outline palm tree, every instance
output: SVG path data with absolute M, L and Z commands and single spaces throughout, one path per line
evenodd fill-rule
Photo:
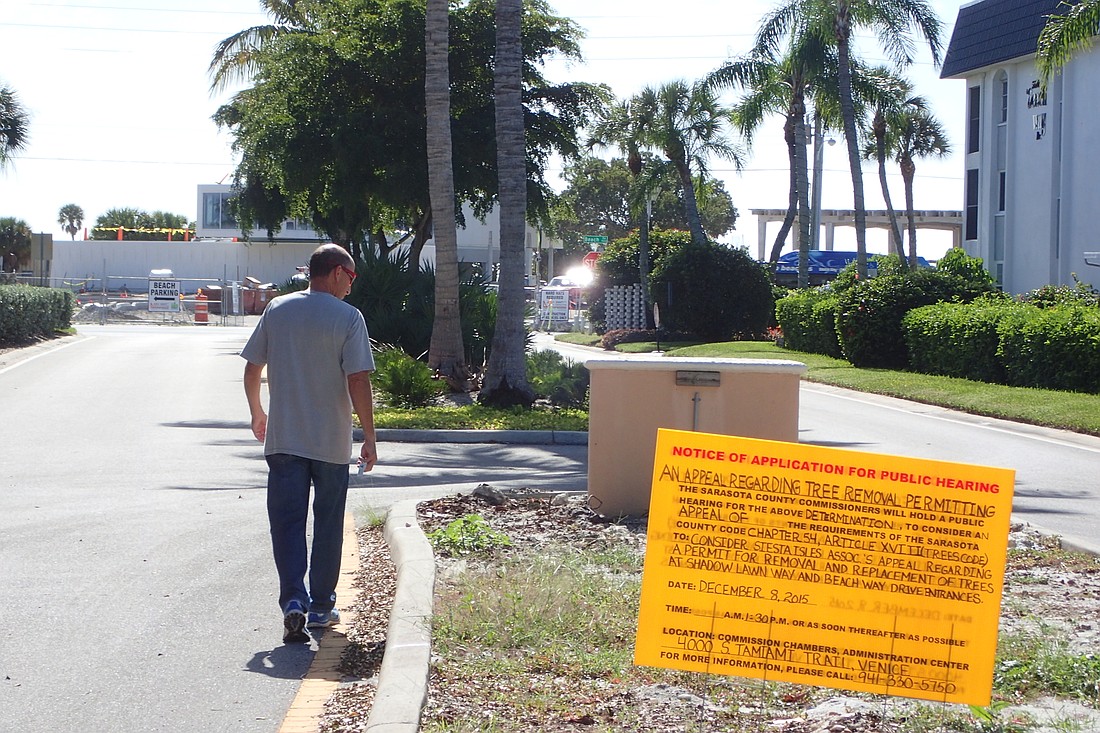
M 916 243 L 917 229 L 914 216 L 913 189 L 916 167 L 915 158 L 944 157 L 950 153 L 950 144 L 942 125 L 926 108 L 913 108 L 906 111 L 893 121 L 893 129 L 890 135 L 890 149 L 900 168 L 904 184 L 909 246 L 908 250 L 910 270 L 917 268 L 917 254 Z
M 1073 55 L 1091 46 L 1093 37 L 1100 33 L 1100 0 L 1082 0 L 1072 6 L 1066 1 L 1062 5 L 1070 6 L 1066 14 L 1049 16 L 1047 23 L 1038 39 L 1037 62 L 1044 87 L 1054 72 L 1066 64 Z
M 717 88 L 740 87 L 747 90 L 747 94 L 734 106 L 732 118 L 747 144 L 751 144 L 758 128 L 774 114 L 782 114 L 789 161 L 789 193 L 787 214 L 773 245 L 769 259 L 773 265 L 778 259 L 797 214 L 799 226 L 799 287 L 808 286 L 808 254 L 810 243 L 811 216 L 806 152 L 807 134 L 806 127 L 807 99 L 814 94 L 821 94 L 830 70 L 835 71 L 835 59 L 825 38 L 809 29 L 806 33 L 792 35 L 790 48 L 783 57 L 777 58 L 772 49 L 762 45 L 744 57 L 726 63 L 706 77 L 706 83 Z
M 725 137 L 724 126 L 730 111 L 719 102 L 716 90 L 702 82 L 689 84 L 681 79 L 663 85 L 657 89 L 646 88 L 636 97 L 644 120 L 643 139 L 647 146 L 660 151 L 675 168 L 683 188 L 685 213 L 694 243 L 704 244 L 707 238 L 701 224 L 695 192 L 694 173 L 706 174 L 708 158 L 714 157 L 733 162 L 739 172 L 743 167 L 743 154 Z
M 639 269 L 644 311 L 649 319 L 648 305 L 651 301 L 648 282 L 650 253 L 649 248 L 650 202 L 653 191 L 653 177 L 642 178 L 644 159 L 642 154 L 643 136 L 647 120 L 643 115 L 645 107 L 635 98 L 613 104 L 594 127 L 588 142 L 588 147 L 616 147 L 626 158 L 627 167 L 631 174 L 633 182 L 629 204 L 639 222 Z
M 0 269 L 5 270 L 10 266 L 12 273 L 29 263 L 31 259 L 32 241 L 32 233 L 29 226 L 24 220 L 11 217 L 0 217 Z
M 853 91 L 853 74 L 856 64 L 851 51 L 851 41 L 854 30 L 860 28 L 868 29 L 878 36 L 880 46 L 899 67 L 907 66 L 914 61 L 915 49 L 910 33 L 913 28 L 926 40 L 936 66 L 940 64 L 942 52 L 942 24 L 927 0 L 785 0 L 784 4 L 765 17 L 758 38 L 773 47 L 792 30 L 809 25 L 830 33 L 837 49 L 840 114 L 846 142 L 852 181 L 857 245 L 857 267 L 860 278 L 867 277 L 866 230 L 866 213 L 857 122 L 856 100 Z
M 5 86 L 0 88 L 0 170 L 5 167 L 12 154 L 25 148 L 28 142 L 29 117 L 19 100 L 14 90 Z
M 61 207 L 58 214 L 58 223 L 66 233 L 69 233 L 72 239 L 75 240 L 75 236 L 81 229 L 85 216 L 83 209 L 79 206 L 75 204 L 66 204 Z
M 496 0 L 496 24 L 497 30 L 494 81 L 500 235 L 500 262 L 497 318 L 484 380 L 478 401 L 498 407 L 531 406 L 535 396 L 526 376 L 524 317 L 525 313 L 524 280 L 524 260 L 527 190 L 522 92 L 522 0 Z
M 223 90 L 233 84 L 251 78 L 258 68 L 259 55 L 263 47 L 279 36 L 289 33 L 312 33 L 313 27 L 307 12 L 298 6 L 297 0 L 260 0 L 261 4 L 274 19 L 275 23 L 244 29 L 222 40 L 217 46 L 208 68 L 208 73 L 212 79 L 211 92 Z
M 426 7 L 425 71 L 426 137 L 428 172 L 435 250 L 434 319 L 427 363 L 456 391 L 466 391 L 469 375 L 464 358 L 459 301 L 459 282 L 450 112 L 449 51 L 449 0 L 428 0 Z
M 901 258 L 903 266 L 906 261 L 903 240 L 888 185 L 886 163 L 888 148 L 888 138 L 902 116 L 916 109 L 925 109 L 926 103 L 923 97 L 913 95 L 913 85 L 885 67 L 877 67 L 866 74 L 876 90 L 873 101 L 874 114 L 869 125 L 869 135 L 861 153 L 865 159 L 876 161 L 881 188 L 890 224 L 891 250 Z

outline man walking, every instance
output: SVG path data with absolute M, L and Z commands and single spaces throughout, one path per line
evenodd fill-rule
M 268 468 L 267 506 L 274 557 L 280 585 L 279 602 L 284 618 L 284 643 L 305 643 L 311 640 L 306 628 L 323 628 L 339 623 L 335 589 L 339 577 L 350 457 L 352 453 L 352 409 L 358 416 L 365 435 L 358 462 L 369 472 L 377 461 L 370 373 L 375 368 L 365 321 L 358 310 L 344 301 L 356 276 L 354 262 L 346 250 L 331 243 L 315 249 L 310 259 L 309 289 L 275 298 L 267 307 L 241 355 L 245 359 L 244 384 L 254 436 L 263 443 Z M 307 557 L 306 529 L 311 483 L 313 487 L 313 543 Z M 261 375 L 266 364 L 270 414 L 264 412 L 261 400 Z

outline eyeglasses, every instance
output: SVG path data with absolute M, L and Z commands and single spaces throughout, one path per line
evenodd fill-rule
M 342 265 L 338 265 L 339 269 L 341 269 L 344 273 L 348 275 L 349 279 L 349 283 L 353 283 L 357 276 L 356 272 Z

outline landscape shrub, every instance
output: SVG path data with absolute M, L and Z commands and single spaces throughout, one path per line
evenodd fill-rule
M 1071 273 L 1075 285 L 1047 285 L 1033 290 L 1019 296 L 1020 301 L 1037 307 L 1044 308 L 1066 305 L 1100 306 L 1100 293 L 1089 285 L 1080 281 L 1075 273 Z
M 857 367 L 905 369 L 909 363 L 908 350 L 902 330 L 902 317 L 914 308 L 946 301 L 969 302 L 984 294 L 990 294 L 996 291 L 992 278 L 981 267 L 981 259 L 968 257 L 962 250 L 952 250 L 941 259 L 944 268 L 922 269 L 879 276 L 856 284 L 840 293 L 836 313 L 836 328 L 844 357 Z
M 529 383 L 535 393 L 536 399 L 543 399 L 558 407 L 584 407 L 586 404 L 590 379 L 588 370 L 584 365 L 565 358 L 558 352 L 551 350 L 529 351 L 526 356 L 526 370 Z
M 376 369 L 372 376 L 372 384 L 382 394 L 378 395 L 381 402 L 393 407 L 421 407 L 429 404 L 443 392 L 444 382 L 434 379 L 431 370 L 427 364 L 414 358 L 403 351 L 400 347 L 385 345 L 376 349 L 374 355 Z
M 1009 299 L 986 297 L 968 304 L 956 303 L 939 303 L 910 310 L 903 318 L 903 332 L 909 355 L 910 368 L 918 372 L 963 378 L 993 383 L 1005 383 L 1006 378 L 1004 365 L 1000 357 L 999 323 L 1014 312 L 1029 307 L 1013 303 Z
M 399 347 L 409 355 L 420 358 L 428 352 L 434 323 L 434 303 L 435 273 L 429 268 L 410 271 L 407 253 L 398 251 L 384 257 L 369 249 L 355 267 L 358 275 L 346 300 L 363 312 L 372 340 Z M 468 365 L 476 369 L 485 363 L 486 353 L 491 342 L 496 316 L 496 294 L 490 291 L 483 277 L 471 270 L 462 271 L 459 289 L 459 306 L 462 324 L 464 350 Z
M 0 285 L 0 343 L 7 344 L 23 343 L 32 339 L 52 336 L 56 331 L 70 327 L 74 300 L 73 294 L 68 290 L 17 285 Z
M 1000 356 L 1004 364 L 1007 383 L 1012 385 L 1094 393 L 1100 393 L 1100 309 L 1090 306 L 1074 305 L 1048 308 L 1020 309 L 1014 318 L 1003 319 L 999 326 Z
M 601 337 L 600 344 L 603 349 L 608 350 L 614 350 L 617 345 L 624 343 L 639 343 L 649 341 L 655 341 L 657 336 L 657 331 L 650 329 L 612 329 L 604 333 Z
M 776 319 L 783 334 L 783 347 L 802 352 L 823 354 L 837 358 L 842 356 L 835 328 L 835 314 L 838 297 L 832 290 L 824 288 L 809 288 L 802 290 L 793 290 L 775 304 Z
M 769 275 L 764 267 L 743 250 L 710 243 L 684 245 L 670 252 L 653 266 L 650 289 L 660 309 L 662 327 L 694 335 L 709 341 L 719 341 L 760 338 L 765 334 L 774 313 L 774 303 Z

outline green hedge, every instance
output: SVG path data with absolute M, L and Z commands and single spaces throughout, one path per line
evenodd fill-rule
M 1005 365 L 999 356 L 1000 348 L 999 324 L 1011 313 L 1023 309 L 1036 310 L 1032 307 L 1005 300 L 982 299 L 968 304 L 942 303 L 921 307 L 908 312 L 903 319 L 904 337 L 909 350 L 910 368 L 918 372 L 943 375 L 994 383 L 1006 383 Z
M 797 351 L 822 354 L 838 358 L 842 355 L 835 327 L 835 312 L 838 299 L 836 293 L 821 287 L 792 291 L 776 302 L 776 317 L 783 334 L 784 346 Z
M 1092 393 L 1100 393 L 1100 308 L 1084 306 L 1064 306 L 1054 308 L 1036 309 L 1024 318 L 1002 320 L 998 330 L 1000 337 L 1000 354 L 1004 364 L 1008 385 L 1024 386 Z
M 56 331 L 70 327 L 74 300 L 73 294 L 68 290 L 34 287 L 22 285 L 0 285 L 0 344 L 13 344 L 22 343 L 35 338 L 52 336 Z
M 903 326 L 911 360 L 910 367 L 916 371 L 1019 386 L 1093 393 L 1100 393 L 1100 308 L 1084 305 L 1044 307 L 1004 300 L 983 299 L 970 304 L 942 303 L 915 309 L 905 316 Z

